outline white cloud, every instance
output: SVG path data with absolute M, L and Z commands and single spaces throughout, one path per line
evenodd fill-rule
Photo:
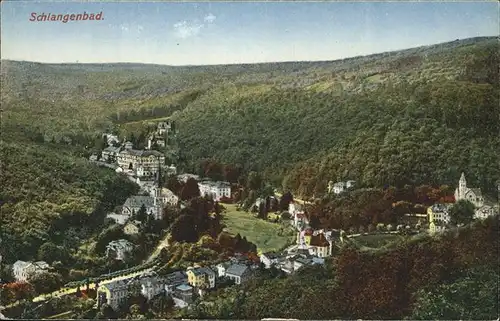
M 183 39 L 198 35 L 202 29 L 207 27 L 209 24 L 213 24 L 216 20 L 216 16 L 210 13 L 203 18 L 204 23 L 197 22 L 199 20 L 190 21 L 186 21 L 186 20 L 178 22 L 173 25 L 174 29 L 175 36 Z
M 216 20 L 216 16 L 210 13 L 209 15 L 208 13 L 208 15 L 204 17 L 204 21 L 210 24 L 211 23 L 212 23 Z
M 129 29 L 128 25 L 123 24 L 121 25 L 120 26 L 121 30 L 125 32 L 128 32 L 129 30 Z
M 182 21 L 175 24 L 174 25 L 175 35 L 180 38 L 184 38 L 183 39 L 197 35 L 205 25 L 194 22 Z

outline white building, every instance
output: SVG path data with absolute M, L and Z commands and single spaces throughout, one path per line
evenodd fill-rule
M 120 240 L 111 241 L 106 247 L 106 256 L 109 257 L 122 261 L 126 259 L 129 254 L 134 250 L 135 246 L 135 245 L 124 239 L 118 239 Z
M 119 147 L 109 146 L 102 151 L 101 156 L 101 160 L 107 162 L 111 163 L 115 163 L 117 160 L 119 152 L 120 154 L 121 148 Z
M 328 192 L 331 193 L 339 194 L 355 186 L 355 181 L 353 180 L 349 180 L 344 182 L 339 182 L 333 183 L 333 181 L 330 181 L 328 184 Z
M 474 204 L 476 208 L 481 208 L 484 204 L 484 199 L 481 192 L 481 188 L 471 188 L 467 187 L 466 181 L 464 173 L 462 173 L 460 178 L 459 183 L 454 195 L 457 202 L 460 200 L 465 200 L 469 201 Z
M 129 169 L 134 171 L 138 177 L 148 177 L 156 175 L 162 165 L 163 166 L 165 163 L 165 155 L 157 151 L 137 150 L 133 149 L 131 143 L 127 142 L 124 149 L 117 154 L 117 162 L 120 167 L 125 170 Z
M 226 182 L 203 181 L 198 183 L 198 186 L 200 191 L 200 195 L 203 197 L 207 196 L 211 197 L 216 201 L 220 201 L 223 197 L 227 198 L 231 198 L 231 187 L 230 183 Z
M 226 275 L 226 271 L 230 264 L 229 262 L 225 262 L 223 263 L 219 263 L 216 267 L 217 273 L 217 277 L 224 277 Z
M 106 141 L 108 146 L 113 146 L 120 143 L 119 139 L 117 135 L 109 134 L 110 133 L 105 133 L 104 132 L 103 137 L 106 137 Z
M 48 271 L 49 267 L 50 267 L 47 263 L 43 261 L 33 262 L 28 262 L 17 260 L 13 265 L 13 274 L 17 281 L 25 282 L 29 280 L 34 275 Z
M 291 215 L 293 220 L 292 222 L 295 227 L 300 231 L 305 226 L 309 224 L 309 222 L 306 215 L 302 204 L 296 204 L 295 202 L 291 202 L 289 205 L 289 209 L 288 211 Z
M 460 200 L 466 200 L 474 204 L 475 208 L 474 219 L 484 219 L 488 217 L 496 214 L 494 207 L 486 205 L 480 188 L 471 188 L 467 187 L 466 179 L 464 173 L 462 173 L 459 182 L 458 186 L 455 191 L 454 195 L 457 202 Z
M 181 182 L 185 183 L 191 178 L 196 180 L 197 181 L 201 180 L 199 179 L 201 178 L 197 175 L 187 173 L 183 174 L 177 175 L 177 180 Z
M 264 264 L 265 268 L 270 268 L 274 265 L 278 264 L 280 257 L 277 253 L 273 252 L 268 252 L 260 255 L 259 260 L 260 258 L 260 262 Z
M 451 220 L 451 215 L 450 217 L 449 210 L 452 204 L 435 204 L 433 205 L 427 209 L 428 219 L 429 222 L 439 222 L 438 226 L 439 225 L 444 225 L 449 224 Z
M 168 120 L 170 121 L 159 122 L 157 125 L 157 131 L 156 131 L 158 135 L 162 135 L 171 131 L 172 129 L 172 121 Z
M 498 210 L 494 208 L 496 207 L 485 205 L 478 209 L 476 209 L 474 217 L 476 219 L 485 219 L 490 216 L 492 216 L 498 213 Z

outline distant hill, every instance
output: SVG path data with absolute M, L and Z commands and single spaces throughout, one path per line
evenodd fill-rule
M 28 129 L 33 134 L 60 139 L 65 136 L 86 135 L 90 137 L 105 129 L 114 128 L 132 113 L 134 120 L 170 116 L 178 122 L 180 144 L 186 161 L 195 162 L 202 158 L 213 158 L 221 162 L 242 164 L 245 168 L 265 172 L 274 182 L 305 196 L 324 193 L 328 180 L 354 179 L 367 186 L 375 186 L 431 183 L 438 184 L 454 184 L 463 170 L 472 184 L 492 191 L 494 182 L 500 179 L 499 163 L 500 159 L 498 79 L 499 47 L 497 38 L 483 37 L 460 40 L 429 46 L 333 61 L 313 62 L 295 62 L 184 67 L 134 64 L 44 64 L 25 62 L 1 61 L 3 123 L 7 139 L 22 136 Z

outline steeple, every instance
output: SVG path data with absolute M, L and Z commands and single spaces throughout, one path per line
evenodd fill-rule
M 458 201 L 458 199 L 462 199 L 465 197 L 465 193 L 467 189 L 466 185 L 466 181 L 464 172 L 462 172 L 459 182 L 458 191 L 457 195 L 455 197 Z

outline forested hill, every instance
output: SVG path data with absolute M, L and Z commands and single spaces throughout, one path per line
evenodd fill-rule
M 500 160 L 499 48 L 498 39 L 482 37 L 399 51 L 327 62 L 297 62 L 241 65 L 180 67 L 130 64 L 96 65 L 58 65 L 2 61 L 2 104 L 8 137 L 16 137 L 22 128 L 33 136 L 56 141 L 65 137 L 92 136 L 101 130 L 126 126 L 126 122 L 169 116 L 178 122 L 180 144 L 185 162 L 196 162 L 202 158 L 212 158 L 223 163 L 242 164 L 245 168 L 266 172 L 269 179 L 304 196 L 322 194 L 329 180 L 354 179 L 367 186 L 418 184 L 456 184 L 461 171 L 465 171 L 470 184 L 492 192 L 500 176 Z

